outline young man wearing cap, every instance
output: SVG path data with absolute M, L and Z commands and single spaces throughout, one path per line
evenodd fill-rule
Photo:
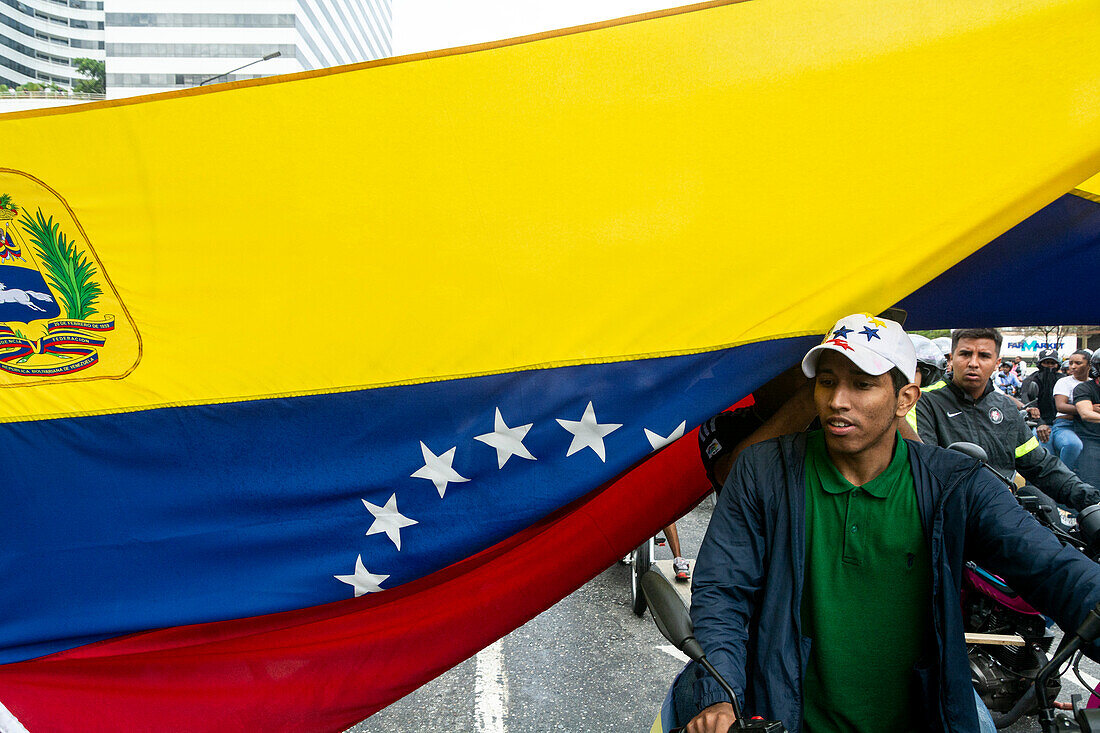
M 898 323 L 861 314 L 841 319 L 803 361 L 803 372 L 814 380 L 814 401 L 824 430 L 779 437 L 748 447 L 736 460 L 714 513 L 696 565 L 691 612 L 696 635 L 711 661 L 738 694 L 744 713 L 783 721 L 789 731 L 851 730 L 866 731 L 981 730 L 963 634 L 958 583 L 966 557 L 1003 576 L 1028 600 L 1071 629 L 1100 598 L 1100 569 L 1082 555 L 1068 552 L 1026 513 L 996 479 L 965 455 L 897 438 L 898 424 L 918 398 L 915 349 Z M 696 669 L 682 675 L 673 697 L 689 733 L 726 732 L 733 720 L 732 706 L 716 682 Z
M 1008 478 L 1017 471 L 1032 485 L 1059 503 L 1079 511 L 1100 501 L 1100 491 L 1083 481 L 1055 456 L 1039 447 L 1039 442 L 1028 427 L 1012 398 L 994 389 L 990 377 L 995 369 L 1002 338 L 1000 332 L 992 328 L 958 329 L 953 332 L 952 380 L 944 389 L 923 393 L 916 407 L 916 430 L 924 443 L 945 447 L 955 442 L 966 441 L 978 444 L 986 451 L 991 466 Z

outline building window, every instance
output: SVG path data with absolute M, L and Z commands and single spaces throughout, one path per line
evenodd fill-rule
M 295 45 L 261 44 L 201 44 L 183 43 L 169 44 L 139 43 L 115 44 L 107 44 L 107 56 L 112 57 L 178 57 L 233 58 L 260 58 L 274 51 L 280 51 L 282 56 L 292 58 L 296 57 L 296 49 Z
M 293 28 L 295 23 L 294 14 L 285 14 L 265 13 L 261 14 L 229 13 L 106 13 L 106 23 L 113 27 L 180 27 Z

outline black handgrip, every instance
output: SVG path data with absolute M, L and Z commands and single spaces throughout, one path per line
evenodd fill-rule
M 1082 709 L 1075 711 L 1075 719 L 1080 729 L 1081 733 L 1100 733 L 1100 709 Z
M 1091 643 L 1100 637 L 1100 603 L 1098 606 L 1089 611 L 1084 620 L 1077 630 L 1077 634 L 1085 643 Z

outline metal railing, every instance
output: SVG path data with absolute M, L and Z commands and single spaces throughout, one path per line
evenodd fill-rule
M 91 93 L 79 93 L 49 90 L 29 91 L 10 89 L 6 92 L 0 91 L 0 101 L 7 99 L 47 99 L 70 100 L 85 101 L 102 100 L 106 98 L 105 94 Z

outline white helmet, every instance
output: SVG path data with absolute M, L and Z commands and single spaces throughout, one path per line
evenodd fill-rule
M 915 350 L 917 359 L 917 371 L 920 377 L 920 386 L 926 387 L 940 380 L 946 367 L 947 360 L 933 340 L 918 334 L 908 334 Z
M 940 350 L 945 359 L 949 359 L 952 349 L 952 337 L 944 336 L 932 339 L 932 343 Z

